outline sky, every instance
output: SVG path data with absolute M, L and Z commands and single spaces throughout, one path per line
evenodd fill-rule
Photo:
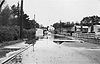
M 69 22 L 67 21 L 74 22 L 80 22 L 83 18 L 83 17 L 96 15 L 100 16 L 100 0 L 23 0 L 24 2 L 24 12 L 28 14 L 31 19 L 35 18 L 34 17 L 34 13 L 36 16 L 36 20 L 39 24 L 43 24 L 45 26 L 52 25 L 53 23 L 60 22 L 60 20 L 63 22 Z M 7 3 L 11 6 L 13 4 L 17 4 L 18 1 L 22 1 L 20 0 L 7 0 Z

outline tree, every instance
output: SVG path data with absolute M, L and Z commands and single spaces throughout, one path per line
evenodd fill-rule
M 68 22 L 66 23 L 63 22 L 59 23 L 54 23 L 53 26 L 55 29 L 60 28 L 60 26 L 63 28 L 70 28 L 74 26 L 74 25 L 73 21 L 72 23 Z
M 91 27 L 91 32 L 95 31 L 94 30 L 94 26 L 92 25 L 100 24 L 99 21 L 100 21 L 100 17 L 96 16 L 90 16 L 88 17 L 84 17 L 81 22 L 82 22 L 82 25 L 89 26 Z
M 100 17 L 96 16 L 91 16 L 87 17 L 84 17 L 81 21 L 83 25 L 91 26 L 91 24 L 96 25 L 94 24 L 99 24 L 100 18 Z
M 53 26 L 55 29 L 60 28 L 60 23 L 54 23 Z
M 22 21 L 23 25 L 23 28 L 28 29 L 30 29 L 29 17 L 27 14 L 24 14 L 23 17 L 23 23 Z
M 8 5 L 1 11 L 0 18 L 0 25 L 6 26 L 10 25 L 8 26 L 17 26 L 15 25 L 20 26 L 21 18 L 21 14 L 19 4 L 19 2 L 17 6 L 16 5 L 12 5 L 10 9 Z M 34 20 L 29 20 L 29 16 L 28 15 L 24 13 L 24 10 L 23 13 L 23 28 L 28 29 L 34 28 L 38 28 L 39 26 L 39 24 Z
M 11 8 L 13 17 L 14 17 L 12 20 L 12 25 L 16 25 L 20 26 L 21 16 L 20 7 L 19 6 L 19 2 L 17 6 L 15 5 L 14 4 Z M 24 13 L 24 10 L 23 12 L 23 23 L 22 21 L 23 25 L 23 28 L 27 29 L 36 28 L 34 27 L 39 27 L 39 24 L 34 20 L 29 20 L 29 16 L 28 15 Z M 18 17 L 19 15 L 19 19 Z
M 16 5 L 12 5 L 11 8 L 11 16 L 12 16 L 10 20 L 11 21 L 11 25 L 15 25 L 20 26 L 20 15 L 21 15 L 20 11 L 19 2 L 17 6 Z
M 15 16 L 13 17 L 17 16 L 17 18 L 20 10 L 19 6 L 19 2 L 17 6 L 15 5 L 13 5 L 11 6 L 12 14 Z
M 64 28 L 72 28 L 74 25 L 73 21 L 72 23 L 68 22 L 64 24 Z
M 0 18 L 0 25 L 6 26 L 9 25 L 10 11 L 11 13 L 11 11 L 8 5 L 1 11 Z
M 39 24 L 34 20 L 29 20 L 30 26 L 32 28 L 39 28 Z

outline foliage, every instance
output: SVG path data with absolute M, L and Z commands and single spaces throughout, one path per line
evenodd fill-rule
M 0 15 L 0 25 L 6 26 L 9 25 L 9 21 L 10 13 L 10 9 L 8 5 L 2 10 L 2 11 Z
M 16 27 L 3 26 L 1 26 L 0 29 L 0 36 L 1 34 L 0 38 L 0 42 L 6 41 L 17 40 L 19 36 L 18 27 L 14 28 Z
M 7 41 L 18 40 L 20 37 L 20 29 L 21 15 L 19 4 L 16 6 L 17 5 L 12 5 L 10 8 L 8 5 L 1 11 L 0 16 L 0 43 L 3 42 Z M 28 15 L 24 13 L 24 10 L 23 12 L 23 20 L 22 24 L 23 30 L 23 38 L 34 39 L 35 39 L 35 32 L 36 32 L 35 28 L 39 28 L 39 24 L 34 20 L 30 20 L 29 16 Z
M 95 25 L 100 24 L 99 21 L 100 23 L 100 17 L 96 16 L 91 16 L 87 17 L 84 17 L 81 21 L 81 25 L 85 26 L 83 25 L 88 26 L 92 27 L 91 28 L 91 32 L 95 31 L 94 30 L 94 26 L 92 25 Z
M 35 35 L 36 31 L 35 29 L 28 29 L 30 30 L 24 29 L 23 32 L 23 38 L 27 38 L 28 40 L 35 39 Z
M 90 25 L 94 24 L 92 25 L 99 24 L 100 18 L 100 17 L 96 16 L 91 16 L 87 17 L 84 17 L 81 21 L 83 25 L 92 26 Z
M 39 28 L 39 24 L 34 20 L 29 20 L 30 26 L 32 28 Z
M 53 26 L 55 29 L 60 28 L 69 28 L 74 26 L 74 25 L 73 21 L 72 23 L 68 22 L 66 23 L 63 22 L 59 23 L 54 23 Z
M 34 28 L 38 28 L 39 26 L 39 24 L 34 20 L 30 20 L 28 15 L 24 13 L 24 10 L 23 13 L 23 23 L 22 21 L 23 25 L 23 28 L 28 29 Z M 20 16 L 21 17 L 20 7 L 15 5 L 14 4 L 11 8 L 12 10 L 12 14 L 14 17 L 14 19 L 11 20 L 13 20 L 12 24 L 13 22 L 13 25 L 18 25 L 19 27 L 21 20 Z M 16 16 L 18 18 L 15 18 Z M 18 17 L 19 15 L 19 19 Z M 19 13 L 19 14 L 18 15 L 18 13 Z
M 14 40 L 18 40 L 19 38 L 20 30 L 19 32 L 19 27 L 17 26 L 0 26 L 0 42 L 9 41 Z M 27 30 L 28 29 L 23 29 L 23 38 L 34 39 L 35 37 L 35 32 L 36 30 L 35 29 L 31 29 Z

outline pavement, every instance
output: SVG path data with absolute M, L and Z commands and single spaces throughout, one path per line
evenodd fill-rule
M 32 46 L 27 50 L 22 53 L 22 58 L 23 56 L 22 60 L 22 64 L 100 64 L 99 61 L 100 49 L 94 49 L 88 48 L 87 49 L 88 45 L 90 47 L 93 47 L 94 46 L 95 48 L 94 44 L 93 46 L 90 46 L 89 45 L 90 44 L 86 44 L 87 46 L 87 48 L 84 44 L 86 43 L 83 44 L 81 43 L 80 45 L 78 42 L 74 43 L 76 42 L 71 43 L 73 42 L 66 42 L 63 44 L 59 45 L 53 42 L 53 39 L 41 39 L 37 41 L 35 45 L 36 46 Z M 83 47 L 81 46 L 84 45 Z M 67 43 L 69 44 L 66 44 Z

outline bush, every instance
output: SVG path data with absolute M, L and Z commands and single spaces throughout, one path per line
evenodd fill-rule
M 17 40 L 19 38 L 19 33 L 18 32 L 19 32 L 18 27 L 8 27 L 8 26 L 2 26 L 0 27 L 0 42 L 3 42 L 3 41 L 11 41 L 11 40 Z M 18 31 L 18 32 L 17 31 Z
M 35 29 L 30 29 L 28 30 L 24 29 L 23 32 L 23 37 L 29 39 L 25 42 L 28 44 L 35 44 L 36 40 L 36 39 L 35 35 L 36 31 Z
M 18 40 L 20 36 L 20 27 L 16 26 L 0 26 L 0 43 L 7 41 Z M 30 30 L 23 29 L 23 33 L 21 34 L 23 34 L 23 38 L 34 39 L 35 39 L 35 31 L 37 30 L 33 29 L 28 29 Z
M 34 29 L 28 29 L 30 30 L 23 29 L 23 38 L 34 39 L 35 37 L 36 30 Z

